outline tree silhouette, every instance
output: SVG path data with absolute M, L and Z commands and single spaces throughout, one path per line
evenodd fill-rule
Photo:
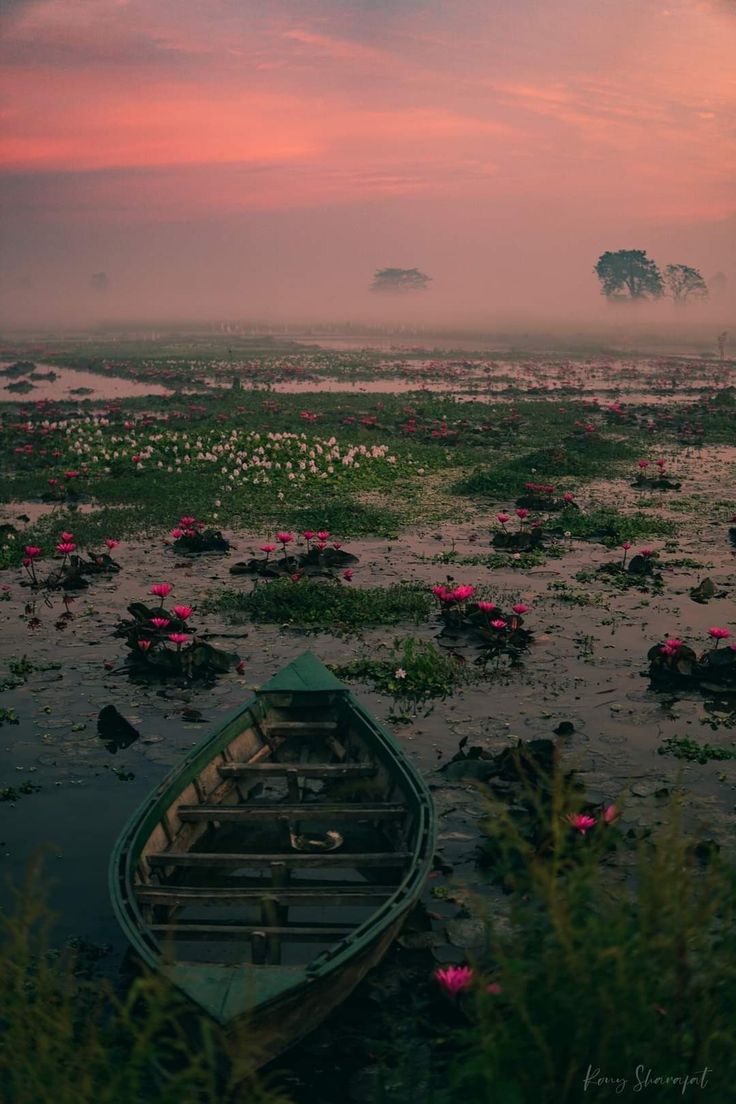
M 664 291 L 662 276 L 655 262 L 648 258 L 644 250 L 619 250 L 614 252 L 607 251 L 601 255 L 595 267 L 595 271 L 602 285 L 602 294 L 613 300 L 638 300 L 661 297 Z
M 695 268 L 682 264 L 666 265 L 664 280 L 668 293 L 676 303 L 685 303 L 690 298 L 705 298 L 708 294 L 708 287 L 700 272 Z
M 427 291 L 431 278 L 416 268 L 409 269 L 395 268 L 385 268 L 375 272 L 370 291 L 397 293 L 416 291 Z

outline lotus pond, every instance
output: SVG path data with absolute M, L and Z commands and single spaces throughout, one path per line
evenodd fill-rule
M 498 1044 L 487 995 L 503 1002 L 513 983 L 488 945 L 488 914 L 513 927 L 513 904 L 540 857 L 564 849 L 564 870 L 577 870 L 580 850 L 590 886 L 603 869 L 613 886 L 629 884 L 639 848 L 672 828 L 673 806 L 695 855 L 694 885 L 711 855 L 732 858 L 736 804 L 736 615 L 734 608 L 736 396 L 730 382 L 736 364 L 700 358 L 519 359 L 481 355 L 387 356 L 385 351 L 287 350 L 236 355 L 43 354 L 43 367 L 119 381 L 119 389 L 84 397 L 45 390 L 1 403 L 3 480 L 0 486 L 0 850 L 7 879 L 18 884 L 37 849 L 44 848 L 56 944 L 81 939 L 95 951 L 95 973 L 125 988 L 126 950 L 108 901 L 106 871 L 111 848 L 125 820 L 170 768 L 273 672 L 309 646 L 395 733 L 432 788 L 440 825 L 436 863 L 423 902 L 384 961 L 322 1028 L 278 1063 L 284 1091 L 299 1102 L 416 1100 L 418 1070 L 425 1099 L 439 1101 L 468 1024 Z M 500 848 L 493 827 L 521 809 L 522 839 Z M 503 1101 L 529 1100 L 503 1061 L 491 1056 L 509 1085 Z M 675 997 L 664 993 L 652 1017 L 673 1022 Z M 576 1066 L 566 1093 L 539 1099 L 583 1100 Z M 466 997 L 481 974 L 489 987 L 475 1012 Z M 490 1100 L 476 1070 L 468 1099 Z M 690 1037 L 693 1063 L 705 1053 Z

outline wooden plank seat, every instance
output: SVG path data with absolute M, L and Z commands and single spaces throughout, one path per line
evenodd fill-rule
M 357 804 L 301 803 L 292 804 L 264 802 L 236 805 L 180 805 L 176 814 L 181 821 L 218 821 L 223 822 L 289 820 L 363 820 L 396 819 L 406 814 L 406 806 L 401 803 L 390 802 Z
M 376 773 L 375 765 L 368 763 L 339 763 L 261 762 L 233 762 L 218 765 L 219 774 L 223 777 L 237 777 L 251 774 L 265 776 L 286 776 L 288 772 L 295 771 L 299 777 L 330 779 L 370 777 Z
M 186 940 L 203 939 L 230 939 L 261 934 L 283 940 L 290 937 L 303 941 L 315 940 L 319 942 L 324 942 L 342 939 L 354 929 L 355 925 L 323 925 L 266 926 L 259 924 L 217 923 L 209 924 L 183 921 L 178 923 L 164 924 L 151 924 L 150 931 L 156 935 L 171 936 Z
M 373 907 L 378 903 L 391 897 L 396 890 L 396 886 L 374 885 L 357 886 L 353 884 L 341 885 L 335 884 L 328 887 L 289 886 L 276 888 L 269 885 L 258 887 L 234 888 L 169 885 L 161 886 L 141 885 L 135 886 L 138 903 L 171 907 L 182 907 L 190 905 L 219 906 L 258 903 L 265 897 L 272 898 L 279 904 L 309 907 L 359 906 L 364 904 Z
M 355 853 L 341 851 L 319 852 L 256 853 L 250 854 L 226 853 L 184 852 L 165 851 L 149 854 L 148 861 L 152 867 L 185 866 L 196 868 L 219 868 L 234 869 L 283 864 L 289 867 L 299 867 L 344 866 L 356 868 L 369 867 L 402 867 L 412 858 L 412 853 L 403 851 L 389 852 Z
M 305 736 L 328 735 L 334 736 L 338 731 L 338 726 L 337 722 L 321 721 L 274 721 L 267 724 L 264 730 L 269 737 L 296 735 Z

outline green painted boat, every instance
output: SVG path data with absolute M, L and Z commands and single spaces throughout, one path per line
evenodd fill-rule
M 114 849 L 110 869 L 111 896 L 116 915 L 137 956 L 149 967 L 159 971 L 220 1025 L 233 1032 L 247 1023 L 258 1036 L 264 1063 L 313 1030 L 352 990 L 385 953 L 421 893 L 431 865 L 435 841 L 435 815 L 427 787 L 393 738 L 312 653 L 306 652 L 263 685 L 168 776 L 126 825 Z

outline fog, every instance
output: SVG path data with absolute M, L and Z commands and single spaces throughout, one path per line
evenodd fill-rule
M 128 321 L 265 320 L 280 323 L 340 322 L 474 329 L 553 327 L 605 332 L 653 328 L 664 334 L 702 334 L 736 325 L 736 198 L 733 190 L 736 19 L 727 4 L 679 0 L 672 4 L 602 0 L 594 9 L 578 0 L 522 0 L 518 3 L 363 0 L 198 5 L 188 0 L 34 0 L 7 5 L 1 51 L 5 67 L 0 323 L 4 331 L 37 326 L 76 327 Z M 593 268 L 602 251 L 643 248 L 660 266 L 680 262 L 697 268 L 712 286 L 709 298 L 679 311 L 670 301 L 614 306 L 603 299 Z M 374 270 L 387 267 L 418 268 L 432 278 L 427 292 L 390 297 L 369 291 Z

